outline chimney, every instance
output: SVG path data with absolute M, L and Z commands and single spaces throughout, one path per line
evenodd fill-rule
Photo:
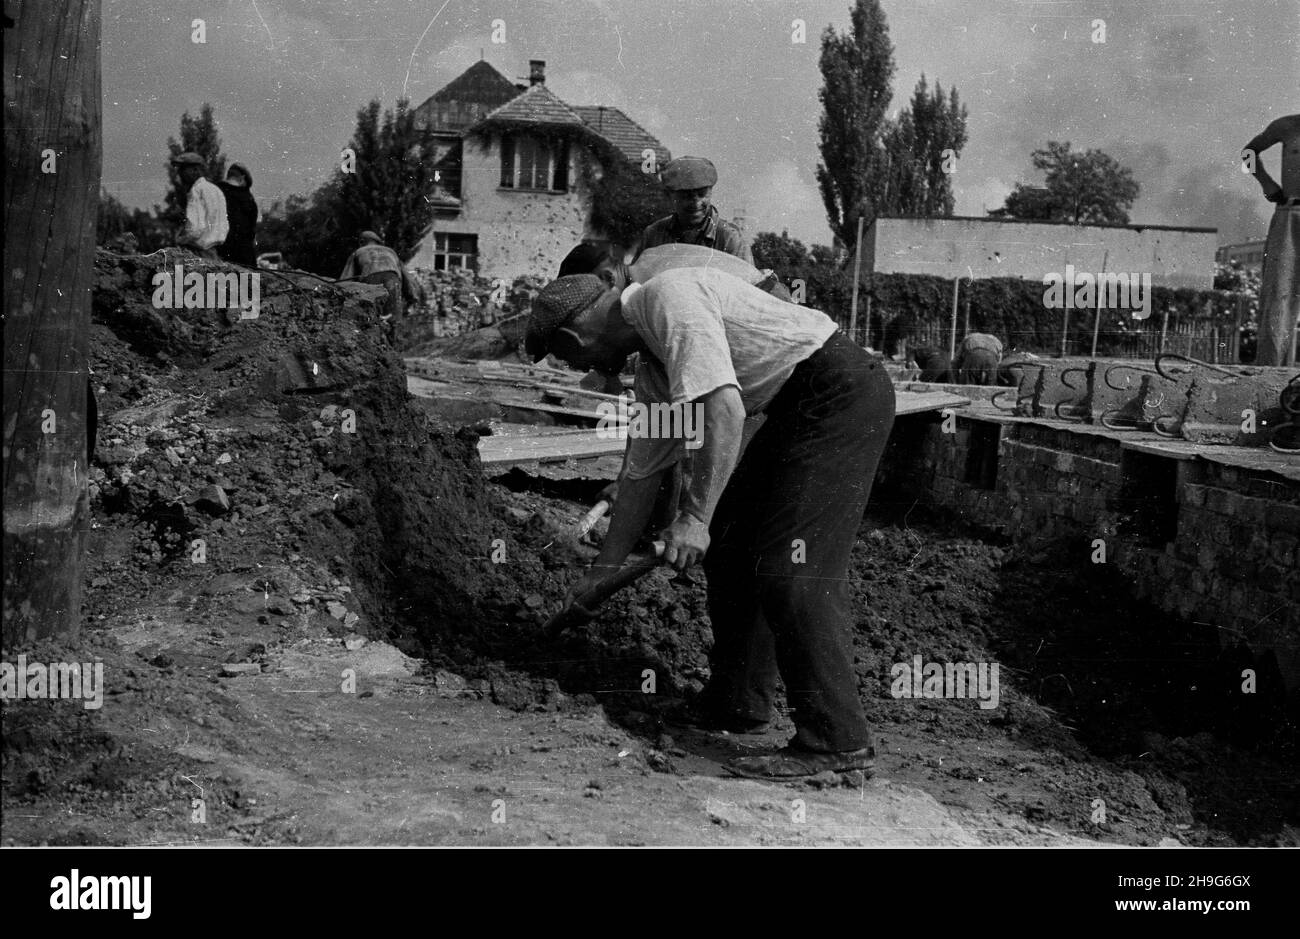
M 545 84 L 545 60 L 529 60 L 530 71 L 529 80 L 530 86 L 541 85 Z

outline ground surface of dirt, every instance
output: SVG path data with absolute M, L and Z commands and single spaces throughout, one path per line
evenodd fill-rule
M 1294 729 L 1276 703 L 1229 697 L 1242 654 L 1129 598 L 1119 580 L 1074 544 L 1010 546 L 882 498 L 865 519 L 854 555 L 855 662 L 863 704 L 879 738 L 877 775 L 778 785 L 728 778 L 720 767 L 731 755 L 780 744 L 793 730 L 785 714 L 767 736 L 710 735 L 682 725 L 675 713 L 707 680 L 709 631 L 702 575 L 656 572 L 612 600 L 596 620 L 555 640 L 539 630 L 594 549 L 571 534 L 595 492 L 510 489 L 485 482 L 475 460 L 473 432 L 435 423 L 408 403 L 400 361 L 374 315 L 372 288 L 337 289 L 292 276 L 265 286 L 262 319 L 234 323 L 209 311 L 157 312 L 147 304 L 149 276 L 167 259 L 100 259 L 92 359 L 103 418 L 93 474 L 84 633 L 76 640 L 6 650 L 6 660 L 103 662 L 108 692 L 98 711 L 68 700 L 3 703 L 5 843 L 474 844 L 1295 844 L 1299 813 Z M 998 662 L 1000 705 L 984 710 L 973 700 L 894 698 L 890 668 L 918 656 L 927 662 Z

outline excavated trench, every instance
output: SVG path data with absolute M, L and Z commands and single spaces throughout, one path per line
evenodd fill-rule
M 507 486 L 486 482 L 475 454 L 475 432 L 438 424 L 408 402 L 402 363 L 375 319 L 373 287 L 336 288 L 290 277 L 265 283 L 261 319 L 230 323 L 201 312 L 153 310 L 148 279 L 166 260 L 99 257 L 92 356 L 103 419 L 91 495 L 103 549 L 87 593 L 87 613 L 108 615 L 146 597 L 208 591 L 214 577 L 248 577 L 270 610 L 390 641 L 436 668 L 457 672 L 499 705 L 536 710 L 601 704 L 609 716 L 637 734 L 662 735 L 667 705 L 698 693 L 707 677 L 710 635 L 702 573 L 655 572 L 611 600 L 596 620 L 553 641 L 539 629 L 590 556 L 564 529 L 594 501 L 598 484 L 541 484 L 516 474 Z M 1098 791 L 1125 808 L 1120 840 L 1150 841 L 1179 824 L 1204 844 L 1269 843 L 1300 822 L 1296 722 L 1277 698 L 1233 694 L 1246 651 L 1221 648 L 1210 629 L 1198 633 L 1134 598 L 1105 566 L 1086 565 L 1058 544 L 1009 544 L 879 491 L 862 526 L 851 569 L 855 663 L 863 706 L 883 740 L 918 763 L 938 759 L 921 783 L 960 788 L 1002 779 L 995 800 L 1045 824 L 1078 828 Z M 919 656 L 926 662 L 999 663 L 1000 706 L 982 709 L 975 700 L 900 699 L 891 694 L 891 667 Z M 212 563 L 195 566 L 175 546 L 204 538 Z M 656 672 L 655 694 L 642 692 L 645 668 Z M 1025 773 L 1040 776 L 1036 790 L 1023 784 Z

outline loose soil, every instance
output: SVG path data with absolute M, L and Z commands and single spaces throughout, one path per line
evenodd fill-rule
M 882 494 L 861 528 L 852 568 L 855 661 L 863 703 L 878 737 L 877 775 L 774 785 L 726 777 L 720 763 L 734 754 L 780 744 L 793 730 L 785 714 L 768 736 L 709 735 L 675 723 L 676 709 L 703 687 L 710 636 L 701 575 L 657 571 L 612 600 L 596 620 L 554 641 L 539 630 L 594 549 L 571 535 L 595 493 L 487 484 L 476 462 L 473 431 L 437 423 L 407 401 L 401 362 L 374 313 L 375 287 L 333 287 L 297 274 L 264 281 L 261 319 L 229 322 L 219 311 L 156 311 L 149 303 L 151 275 L 176 259 L 100 257 L 91 348 L 102 423 L 92 482 L 93 526 L 87 541 L 86 627 L 78 638 L 6 649 L 6 660 L 103 662 L 108 693 L 97 711 L 70 700 L 3 703 L 4 842 L 14 844 L 236 843 L 241 844 L 1296 844 L 1300 810 L 1295 726 L 1281 700 L 1235 694 L 1242 667 L 1270 668 L 1197 626 L 1169 618 L 1129 596 L 1121 580 L 1068 544 L 1010 545 Z M 998 662 L 1000 706 L 985 711 L 973 700 L 893 698 L 890 667 L 920 655 L 925 662 Z

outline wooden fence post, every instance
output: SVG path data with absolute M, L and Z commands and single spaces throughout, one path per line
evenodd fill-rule
M 1240 341 L 1242 324 L 1244 313 L 1244 295 L 1239 292 L 1236 296 L 1236 309 L 1234 327 L 1232 337 L 1232 343 L 1231 360 L 1234 364 L 1240 362 Z
M 3 645 L 77 631 L 80 620 L 82 553 L 88 517 L 87 404 L 87 356 L 98 198 L 101 171 L 100 0 L 20 3 L 15 24 L 4 29 L 5 178 L 4 379 L 4 582 Z
M 951 320 L 949 359 L 955 358 L 959 291 L 960 277 L 954 279 Z

